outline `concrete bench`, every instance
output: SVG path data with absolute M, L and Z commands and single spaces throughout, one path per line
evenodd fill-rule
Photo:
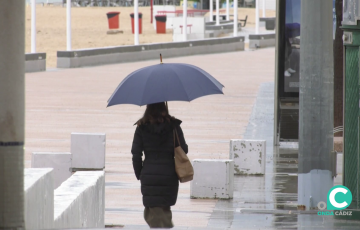
M 220 21 L 220 24 L 224 24 L 233 23 L 233 20 L 226 20 L 224 21 Z M 207 22 L 205 23 L 206 27 L 208 25 L 215 25 L 216 23 L 216 21 L 210 21 L 212 22 Z
M 229 158 L 234 160 L 234 174 L 254 174 L 256 175 L 261 174 L 265 174 L 265 170 L 266 140 L 249 140 L 231 139 L 230 142 L 230 154 Z
M 234 160 L 210 159 L 194 159 L 192 162 L 194 170 L 194 178 L 190 185 L 190 194 L 192 199 L 202 198 L 217 199 L 229 199 L 233 198 L 234 176 L 233 172 L 234 170 Z
M 250 34 L 249 37 L 249 48 L 253 49 L 260 48 L 271 47 L 275 47 L 276 41 L 276 37 L 275 33 L 269 33 L 267 34 Z
M 226 15 L 222 14 L 221 16 L 219 13 L 219 19 L 224 21 L 225 19 L 226 21 Z M 213 15 L 213 21 L 216 21 L 216 15 Z
M 218 25 L 206 25 L 205 28 L 206 32 L 210 31 L 213 32 L 215 37 L 217 37 L 221 35 L 227 34 L 231 34 L 233 33 L 234 23 L 232 22 L 228 23 L 226 23 Z M 239 22 L 237 26 L 238 27 L 238 31 L 240 31 L 242 26 L 241 25 Z
M 103 171 L 82 171 L 74 174 L 57 189 L 54 192 L 54 228 L 58 229 L 79 228 L 104 228 L 105 202 L 105 176 Z
M 106 138 L 106 134 L 102 133 L 71 133 L 71 143 L 72 165 L 72 171 L 85 170 L 101 170 L 105 168 L 105 156 Z
M 31 163 L 31 167 L 34 168 L 54 168 L 53 172 L 54 188 L 55 189 L 58 187 L 66 180 L 71 176 L 72 158 L 72 157 L 71 153 L 65 152 L 33 152 L 32 154 Z
M 25 229 L 52 229 L 54 220 L 54 199 L 53 178 L 52 174 L 54 169 L 48 168 L 43 168 L 41 169 L 24 169 L 24 184 L 25 222 Z
M 25 72 L 28 73 L 35 72 L 46 71 L 46 53 L 28 53 L 26 54 L 25 55 Z

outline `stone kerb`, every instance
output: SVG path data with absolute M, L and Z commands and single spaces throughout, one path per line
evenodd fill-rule
M 192 199 L 196 199 L 200 198 L 207 199 L 233 199 L 234 175 L 234 160 L 210 159 L 194 159 L 192 162 L 194 170 L 194 178 L 190 184 L 190 194 Z
M 266 148 L 266 140 L 249 140 L 231 139 L 230 142 L 230 159 L 234 160 L 234 173 L 239 175 L 244 174 L 253 174 L 257 175 L 261 174 L 265 174 L 265 168 L 266 160 L 265 162 Z
M 25 229 L 52 229 L 54 221 L 54 200 L 53 175 L 53 169 L 49 168 L 43 168 L 41 169 L 24 169 L 24 182 L 25 224 Z
M 58 188 L 61 184 L 71 176 L 72 158 L 72 157 L 71 153 L 67 152 L 33 152 L 32 154 L 31 165 L 32 168 L 53 168 L 54 189 Z
M 105 156 L 106 138 L 106 134 L 102 133 L 71 133 L 71 143 L 72 165 L 72 171 L 85 170 L 101 170 L 105 168 Z
M 249 37 L 249 48 L 253 49 L 260 48 L 271 47 L 275 47 L 276 43 L 276 38 L 275 31 L 274 33 L 260 34 L 250 34 Z
M 58 229 L 73 228 L 104 228 L 105 202 L 105 177 L 103 171 L 81 171 L 74 174 L 57 189 L 54 192 L 54 228 Z
M 167 58 L 185 56 L 228 52 L 243 51 L 245 44 L 245 40 L 244 36 L 240 36 L 236 37 L 214 38 L 211 39 L 197 40 L 188 41 L 150 44 L 146 44 L 130 46 L 108 47 L 97 48 L 67 51 L 57 51 L 57 68 L 77 68 L 87 66 L 105 65 L 109 64 L 131 62 L 141 61 L 154 59 L 158 59 L 160 53 Z

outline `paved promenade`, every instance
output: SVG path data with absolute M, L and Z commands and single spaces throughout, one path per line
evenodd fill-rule
M 128 74 L 137 69 L 146 66 L 159 63 L 159 60 L 86 68 L 59 70 L 55 69 L 47 72 L 26 74 L 26 127 L 25 166 L 30 168 L 31 152 L 44 151 L 70 152 L 70 132 L 102 132 L 106 134 L 106 223 L 128 225 L 145 225 L 142 215 L 143 209 L 139 185 L 133 173 L 130 149 L 135 128 L 133 124 L 140 118 L 145 108 L 133 105 L 122 105 L 106 108 L 107 101 L 116 87 Z M 261 83 L 273 81 L 274 77 L 275 50 L 272 48 L 261 50 L 186 57 L 168 59 L 164 56 L 164 62 L 174 62 L 194 64 L 207 71 L 225 85 L 224 95 L 216 95 L 200 98 L 190 102 L 169 102 L 170 113 L 183 121 L 182 127 L 189 147 L 189 155 L 191 159 L 199 158 L 226 159 L 229 154 L 229 140 L 233 138 L 242 138 L 246 128 L 259 87 Z M 216 204 L 216 200 L 189 200 L 190 186 L 188 182 L 180 186 L 177 205 L 173 207 L 173 219 L 176 226 L 183 226 L 206 227 L 212 212 Z
M 193 159 L 197 158 L 226 159 L 229 155 L 229 140 L 238 138 L 261 139 L 267 140 L 266 175 L 258 177 L 235 176 L 235 186 L 234 199 L 230 201 L 205 200 L 193 200 L 189 198 L 190 190 L 190 183 L 180 184 L 178 203 L 172 207 L 175 229 L 357 229 L 359 222 L 336 220 L 330 217 L 317 216 L 314 212 L 301 212 L 296 211 L 297 201 L 297 145 L 289 145 L 278 148 L 272 147 L 273 113 L 273 89 L 275 58 L 275 50 L 271 48 L 254 51 L 249 51 L 168 59 L 164 56 L 164 62 L 180 62 L 194 64 L 206 70 L 225 85 L 224 95 L 214 95 L 197 99 L 192 102 L 169 102 L 170 113 L 183 121 L 182 127 L 189 147 L 189 157 Z M 133 124 L 144 113 L 144 108 L 133 105 L 122 105 L 106 108 L 106 102 L 121 80 L 134 70 L 146 66 L 159 63 L 158 60 L 96 67 L 65 70 L 53 70 L 42 73 L 26 74 L 26 167 L 30 167 L 31 152 L 44 151 L 70 152 L 70 132 L 106 132 L 106 224 L 125 225 L 124 229 L 148 229 L 143 218 L 143 208 L 139 183 L 133 173 L 130 149 L 135 128 Z
M 193 159 L 198 158 L 225 159 L 229 157 L 229 140 L 239 138 L 267 140 L 266 157 L 266 176 L 234 176 L 234 199 L 228 200 L 190 199 L 190 183 L 181 184 L 177 204 L 172 207 L 175 229 L 183 230 L 198 229 L 359 229 L 360 222 L 342 220 L 327 216 L 318 216 L 315 211 L 297 211 L 297 165 L 298 153 L 296 144 L 288 144 L 278 147 L 272 147 L 273 119 L 275 50 L 270 48 L 254 51 L 248 51 L 167 59 L 164 56 L 164 62 L 180 62 L 194 64 L 206 70 L 225 85 L 224 95 L 216 95 L 199 98 L 192 102 L 169 102 L 170 113 L 183 121 L 182 127 L 189 147 L 189 157 Z M 25 166 L 30 167 L 31 153 L 39 151 L 70 152 L 70 132 L 99 132 L 106 133 L 106 197 L 105 222 L 124 229 L 149 229 L 143 218 L 143 208 L 140 190 L 140 183 L 136 179 L 133 172 L 130 149 L 135 128 L 133 124 L 144 113 L 144 108 L 133 105 L 122 105 L 106 108 L 106 102 L 121 80 L 134 70 L 146 66 L 159 63 L 158 60 L 88 68 L 61 70 L 56 69 L 41 73 L 26 74 L 26 127 Z M 335 183 L 340 184 L 339 177 Z

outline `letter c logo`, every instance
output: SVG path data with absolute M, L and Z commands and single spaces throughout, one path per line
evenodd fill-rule
M 336 188 L 330 192 L 329 199 L 332 205 L 337 208 L 343 208 L 347 206 L 349 204 L 345 201 L 341 203 L 336 202 L 335 197 L 336 194 L 340 192 L 344 194 L 345 194 L 349 191 L 343 188 L 339 187 L 337 188 Z
M 329 196 L 329 200 L 330 202 L 335 208 L 342 209 L 348 206 L 349 204 L 345 201 L 341 203 L 336 202 L 335 197 L 335 195 L 339 193 L 340 192 L 344 194 L 347 194 L 349 190 L 342 187 L 338 187 L 334 189 L 330 192 Z

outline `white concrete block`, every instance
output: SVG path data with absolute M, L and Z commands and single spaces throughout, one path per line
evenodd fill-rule
M 53 169 L 49 168 L 44 168 L 40 169 L 24 169 L 24 182 L 25 224 L 25 229 L 49 229 L 53 228 L 54 216 L 54 199 L 53 176 Z
M 190 185 L 190 192 L 191 198 L 203 198 L 218 199 L 216 198 L 225 199 L 229 199 L 233 198 L 234 177 L 233 173 L 234 169 L 234 160 L 210 159 L 194 159 L 192 162 L 194 170 L 194 178 Z
M 54 189 L 58 188 L 61 184 L 63 182 L 68 179 L 71 175 L 72 156 L 71 153 L 67 152 L 33 152 L 32 154 L 31 165 L 32 168 L 53 168 L 54 188 Z
M 230 142 L 230 159 L 234 159 L 234 174 L 265 174 L 265 168 L 266 160 L 265 162 L 266 148 L 266 140 L 249 140 L 231 139 Z
M 72 168 L 79 169 L 105 169 L 105 156 L 106 138 L 106 134 L 102 133 L 71 133 L 71 142 L 72 164 Z
M 105 202 L 105 175 L 103 171 L 79 171 L 74 174 L 57 189 L 54 191 L 54 227 L 58 229 L 79 228 L 104 228 Z

